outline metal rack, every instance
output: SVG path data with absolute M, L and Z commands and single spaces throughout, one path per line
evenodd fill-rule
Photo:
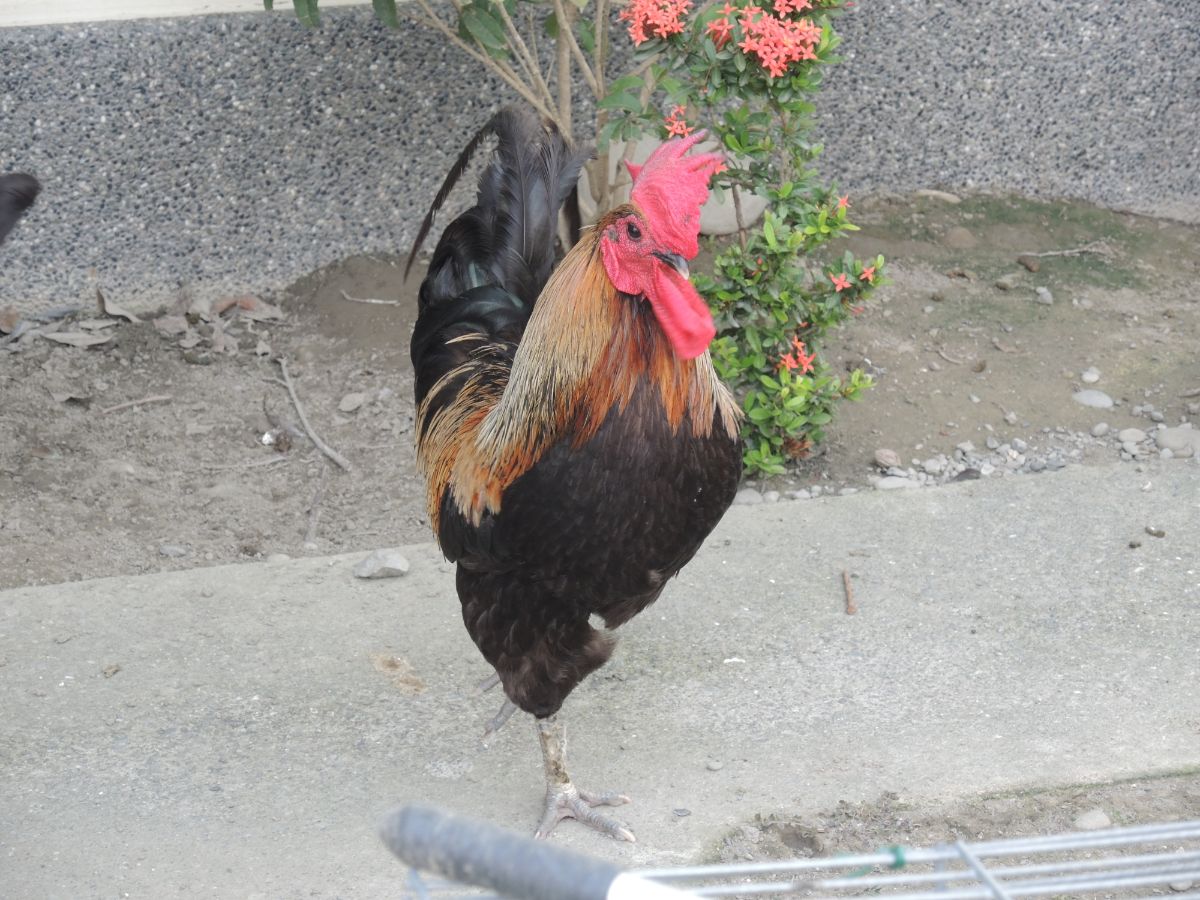
M 412 897 L 468 896 L 462 886 L 471 885 L 495 892 L 491 895 L 533 900 L 655 900 L 659 898 L 788 896 L 819 899 L 873 895 L 895 900 L 978 900 L 1056 896 L 1150 897 L 1168 895 L 1176 900 L 1200 900 L 1200 820 L 1034 837 L 948 844 L 925 848 L 894 846 L 871 853 L 779 861 L 624 871 L 612 864 L 481 823 L 421 807 L 406 807 L 389 815 L 382 832 L 389 849 L 412 867 L 409 882 Z

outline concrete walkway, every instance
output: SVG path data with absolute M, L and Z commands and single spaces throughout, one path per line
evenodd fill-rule
M 683 862 L 712 847 L 726 830 L 758 812 L 803 812 L 895 791 L 908 798 L 937 798 L 1197 767 L 1200 755 L 1200 464 L 1172 461 L 1139 473 L 1130 465 L 734 510 L 660 603 L 626 628 L 614 662 L 567 701 L 572 771 L 583 786 L 625 789 L 635 801 L 617 812 L 639 835 L 638 845 L 621 845 L 565 823 L 555 841 L 630 864 Z M 486 668 L 461 628 L 450 569 L 431 544 L 406 548 L 413 570 L 402 580 L 362 582 L 349 573 L 358 556 L 227 567 L 6 591 L 0 596 L 0 894 L 15 897 L 391 897 L 402 896 L 401 871 L 374 833 L 382 813 L 399 802 L 426 801 L 524 830 L 535 825 L 541 801 L 540 761 L 529 720 L 516 716 L 487 750 L 480 747 L 481 725 L 501 699 L 472 692 Z M 853 572 L 859 612 L 845 615 L 841 570 Z

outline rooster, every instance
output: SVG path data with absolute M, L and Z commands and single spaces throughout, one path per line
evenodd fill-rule
M 630 830 L 592 808 L 630 802 L 621 792 L 593 793 L 575 786 L 567 772 L 560 706 L 581 680 L 606 662 L 614 648 L 613 630 L 652 603 L 697 550 L 733 500 L 742 467 L 737 404 L 715 373 L 707 348 L 715 333 L 710 312 L 689 281 L 687 261 L 696 255 L 700 208 L 708 194 L 708 180 L 723 167 L 718 154 L 689 154 L 700 136 L 665 143 L 641 166 L 632 166 L 632 201 L 607 212 L 556 265 L 555 235 L 559 209 L 576 182 L 583 157 L 571 150 L 555 127 L 526 112 L 507 107 L 469 142 L 437 196 L 414 245 L 409 266 L 447 194 L 486 135 L 498 141 L 480 181 L 476 204 L 444 229 L 419 292 L 419 314 L 410 346 L 415 374 L 418 462 L 427 480 L 428 518 L 446 557 L 457 564 L 456 584 L 466 628 L 509 699 L 491 725 L 495 728 L 517 707 L 535 716 L 546 776 L 545 810 L 535 836 L 544 837 L 564 818 L 574 818 L 616 839 L 635 840 Z
M 0 175 L 0 244 L 3 244 L 5 239 L 25 210 L 32 205 L 40 189 L 38 181 L 30 175 L 24 174 Z

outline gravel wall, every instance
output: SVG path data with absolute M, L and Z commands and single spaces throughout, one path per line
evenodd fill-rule
M 405 249 L 436 185 L 467 136 L 510 94 L 432 33 L 414 25 L 394 34 L 375 23 L 368 7 L 327 11 L 321 31 L 306 32 L 285 12 L 0 30 L 0 170 L 30 170 L 44 182 L 41 200 L 0 253 L 0 305 L 43 306 L 89 299 L 97 279 L 116 300 L 143 306 L 169 301 L 183 288 L 197 294 L 270 290 L 344 255 Z M 1113 206 L 1200 222 L 1200 3 L 977 0 L 862 3 L 841 21 L 845 62 L 832 73 L 821 101 L 819 137 L 826 143 L 825 171 L 852 192 L 930 187 L 994 187 L 1041 195 L 1078 197 Z

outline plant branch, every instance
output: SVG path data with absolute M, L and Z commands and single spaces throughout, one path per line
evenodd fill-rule
M 597 100 L 604 98 L 596 76 L 581 49 L 573 33 L 573 28 L 567 27 L 564 31 L 562 23 L 567 21 L 563 0 L 554 0 L 554 7 L 560 23 L 559 34 L 560 41 L 565 38 L 571 53 L 574 57 L 584 78 Z
M 556 15 L 558 19 L 557 62 L 558 119 L 560 129 L 569 142 L 573 137 L 571 126 L 572 114 L 571 57 L 569 43 L 563 39 L 563 32 L 571 34 L 574 20 L 561 3 L 556 3 Z
M 492 71 L 543 115 L 557 122 L 558 117 L 537 95 L 526 86 L 512 69 L 473 47 L 463 40 L 438 18 L 426 0 L 415 0 L 425 15 L 413 17 L 419 22 L 438 31 L 455 46 Z
M 542 77 L 539 64 L 536 58 L 531 54 L 528 46 L 518 30 L 505 7 L 503 0 L 494 0 L 493 5 L 499 13 L 505 25 L 510 37 L 510 43 L 516 52 L 517 59 L 524 66 L 534 85 L 543 93 L 545 100 L 549 103 L 553 103 L 553 97 L 548 86 Z

